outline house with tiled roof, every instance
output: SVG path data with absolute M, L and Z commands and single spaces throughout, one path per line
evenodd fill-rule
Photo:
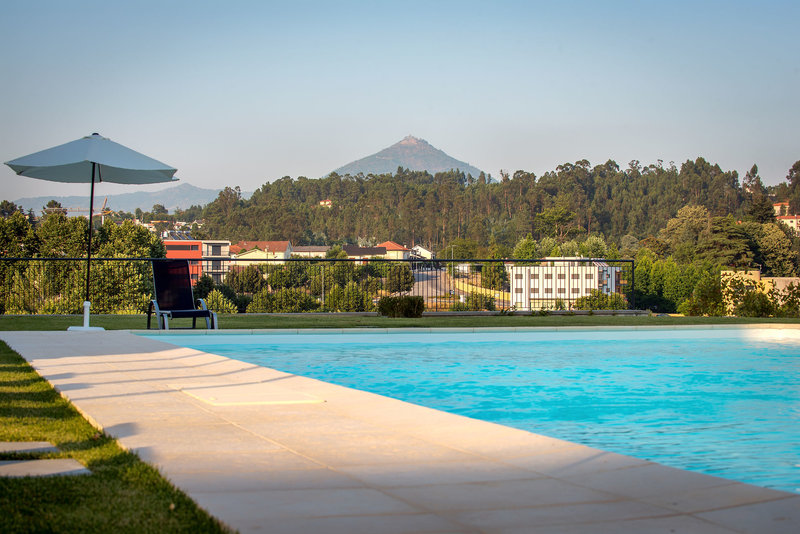
M 257 260 L 286 260 L 292 255 L 292 247 L 290 241 L 241 241 L 236 244 L 230 246 L 231 255 L 234 255 L 234 260 L 248 260 L 240 262 L 240 265 L 259 263 Z M 270 261 L 262 263 L 285 263 L 282 261 Z
M 403 246 L 392 241 L 387 241 L 377 245 L 377 247 L 383 247 L 386 251 L 385 258 L 390 259 L 394 259 L 403 260 L 408 259 L 410 254 L 410 250 Z
M 776 220 L 788 226 L 796 234 L 800 233 L 800 215 L 792 214 L 789 208 L 789 202 L 781 202 L 777 203 L 773 203 L 773 207 L 776 215 Z
M 299 245 L 293 247 L 291 256 L 305 258 L 324 258 L 331 247 L 327 246 Z

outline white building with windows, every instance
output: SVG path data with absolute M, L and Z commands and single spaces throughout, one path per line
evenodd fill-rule
M 796 235 L 800 234 L 800 215 L 791 213 L 789 209 L 789 202 L 781 202 L 777 203 L 773 203 L 773 207 L 775 212 L 776 220 L 783 223 L 789 227 L 794 233 Z
M 430 260 L 434 258 L 434 253 L 426 248 L 420 245 L 416 245 L 411 248 L 411 252 L 410 256 L 414 259 L 423 259 Z
M 201 243 L 203 273 L 211 276 L 215 283 L 219 284 L 223 283 L 225 277 L 230 267 L 230 241 L 224 240 L 203 240 Z
M 587 258 L 569 257 L 547 258 L 538 265 L 506 264 L 510 285 L 511 304 L 517 310 L 553 309 L 560 303 L 567 309 L 572 307 L 577 299 L 589 296 L 593 290 L 598 290 L 607 295 L 619 292 L 621 280 L 621 267 L 611 266 L 604 262 Z

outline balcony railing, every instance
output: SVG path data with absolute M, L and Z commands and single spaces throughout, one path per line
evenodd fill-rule
M 199 260 L 190 258 L 196 291 L 203 294 L 216 290 L 208 299 L 210 307 L 222 312 L 259 313 L 292 312 L 375 312 L 379 299 L 385 296 L 410 295 L 424 298 L 426 312 L 534 312 L 546 310 L 634 309 L 633 261 L 597 259 L 542 259 L 518 260 L 474 259 L 464 260 L 310 259 Z M 84 297 L 86 258 L 0 258 L 0 314 L 81 314 Z M 92 258 L 90 287 L 93 314 L 142 314 L 153 297 L 152 263 L 164 258 Z

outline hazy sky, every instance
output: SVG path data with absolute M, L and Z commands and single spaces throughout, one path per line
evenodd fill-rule
M 96 132 L 178 168 L 180 180 L 201 187 L 239 186 L 248 191 L 285 175 L 315 177 L 388 146 L 411 134 L 491 174 L 522 169 L 540 175 L 562 163 L 586 159 L 597 165 L 611 158 L 624 168 L 631 159 L 680 163 L 701 156 L 741 175 L 756 162 L 766 184 L 779 183 L 800 155 L 800 40 L 797 36 L 800 1 L 502 1 L 304 2 L 164 0 L 145 2 L 1 0 L 0 5 L 0 160 L 6 161 Z M 19 177 L 4 165 L 0 171 L 1 198 L 88 193 L 88 185 L 69 186 Z M 96 194 L 135 191 L 137 186 L 102 185 Z

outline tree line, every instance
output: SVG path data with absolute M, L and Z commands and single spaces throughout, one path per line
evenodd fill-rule
M 511 247 L 528 234 L 537 239 L 549 236 L 561 242 L 597 233 L 620 246 L 623 238 L 640 240 L 655 234 L 686 205 L 704 207 L 714 217 L 731 215 L 735 218 L 767 222 L 772 220 L 772 200 L 790 200 L 800 208 L 800 161 L 790 169 L 786 184 L 765 188 L 755 165 L 740 181 L 737 171 L 726 171 L 700 157 L 679 166 L 658 163 L 645 166 L 634 160 L 623 170 L 613 161 L 593 166 L 586 160 L 563 164 L 539 177 L 527 171 L 502 172 L 500 180 L 490 180 L 482 175 L 477 178 L 455 171 L 432 174 L 400 168 L 393 174 L 342 176 L 334 174 L 318 179 L 285 177 L 262 186 L 248 199 L 243 199 L 238 188 L 227 188 L 203 210 L 204 234 L 233 241 L 290 239 L 294 244 L 328 244 L 387 239 L 406 244 L 420 244 L 438 252 L 457 239 L 474 240 L 485 253 L 492 244 Z M 321 200 L 331 200 L 331 207 L 319 205 Z
M 800 160 L 790 168 L 786 182 L 766 188 L 755 165 L 739 182 L 738 174 L 698 158 L 680 166 L 659 164 L 644 166 L 633 160 L 624 171 L 613 161 L 593 167 L 586 160 L 565 164 L 539 178 L 529 172 L 502 173 L 498 181 L 452 171 L 434 174 L 399 169 L 392 175 L 344 176 L 332 175 L 318 180 L 284 178 L 260 187 L 249 200 L 242 199 L 238 188 L 225 188 L 214 202 L 202 208 L 193 206 L 187 213 L 205 218 L 204 232 L 210 237 L 234 240 L 289 239 L 296 244 L 330 244 L 390 239 L 406 244 L 422 243 L 444 258 L 534 259 L 549 256 L 573 256 L 636 259 L 634 298 L 638 306 L 658 311 L 714 314 L 728 312 L 720 301 L 725 284 L 719 275 L 723 268 L 756 268 L 766 276 L 794 276 L 800 273 L 800 240 L 774 217 L 773 201 L 787 201 L 792 212 L 800 211 Z M 1 202 L 0 253 L 4 256 L 85 256 L 86 220 L 54 212 L 39 220 L 23 215 L 13 203 Z M 285 300 L 298 291 L 294 274 L 283 268 L 261 275 L 266 287 L 234 290 L 219 287 L 212 297 L 231 309 L 263 311 L 287 307 Z M 163 246 L 153 235 L 128 223 L 120 228 L 108 224 L 99 229 L 92 254 L 163 257 Z M 358 272 L 350 280 L 339 283 L 319 281 L 318 286 L 344 291 L 325 294 L 333 309 L 367 309 L 378 293 L 377 285 L 361 293 L 346 291 L 348 284 L 387 278 Z M 484 264 L 481 285 L 500 290 L 508 284 L 506 272 L 498 262 Z M 791 298 L 771 292 L 769 307 L 748 296 L 762 313 L 792 314 Z M 765 292 L 741 283 L 746 290 L 728 292 L 739 297 Z M 300 308 L 319 306 L 295 296 Z M 314 284 L 303 294 L 319 300 Z M 141 214 L 144 218 L 164 215 L 157 205 L 151 214 Z M 227 288 L 237 284 L 238 273 L 229 277 Z M 331 208 L 319 204 L 330 199 Z
M 0 219 L 0 256 L 7 258 L 60 258 L 66 261 L 0 261 L 0 313 L 41 313 L 64 314 L 80 313 L 83 298 L 86 262 L 80 258 L 86 258 L 88 222 L 84 217 L 68 217 L 61 212 L 53 212 L 33 222 L 20 211 L 16 211 Z M 140 313 L 145 310 L 152 291 L 152 274 L 148 262 L 106 262 L 99 260 L 93 262 L 90 291 L 99 298 L 93 300 L 92 311 L 96 313 Z M 92 240 L 92 255 L 96 258 L 164 258 L 166 251 L 159 237 L 129 221 L 120 225 L 108 220 L 96 230 Z M 71 257 L 79 260 L 68 261 Z

